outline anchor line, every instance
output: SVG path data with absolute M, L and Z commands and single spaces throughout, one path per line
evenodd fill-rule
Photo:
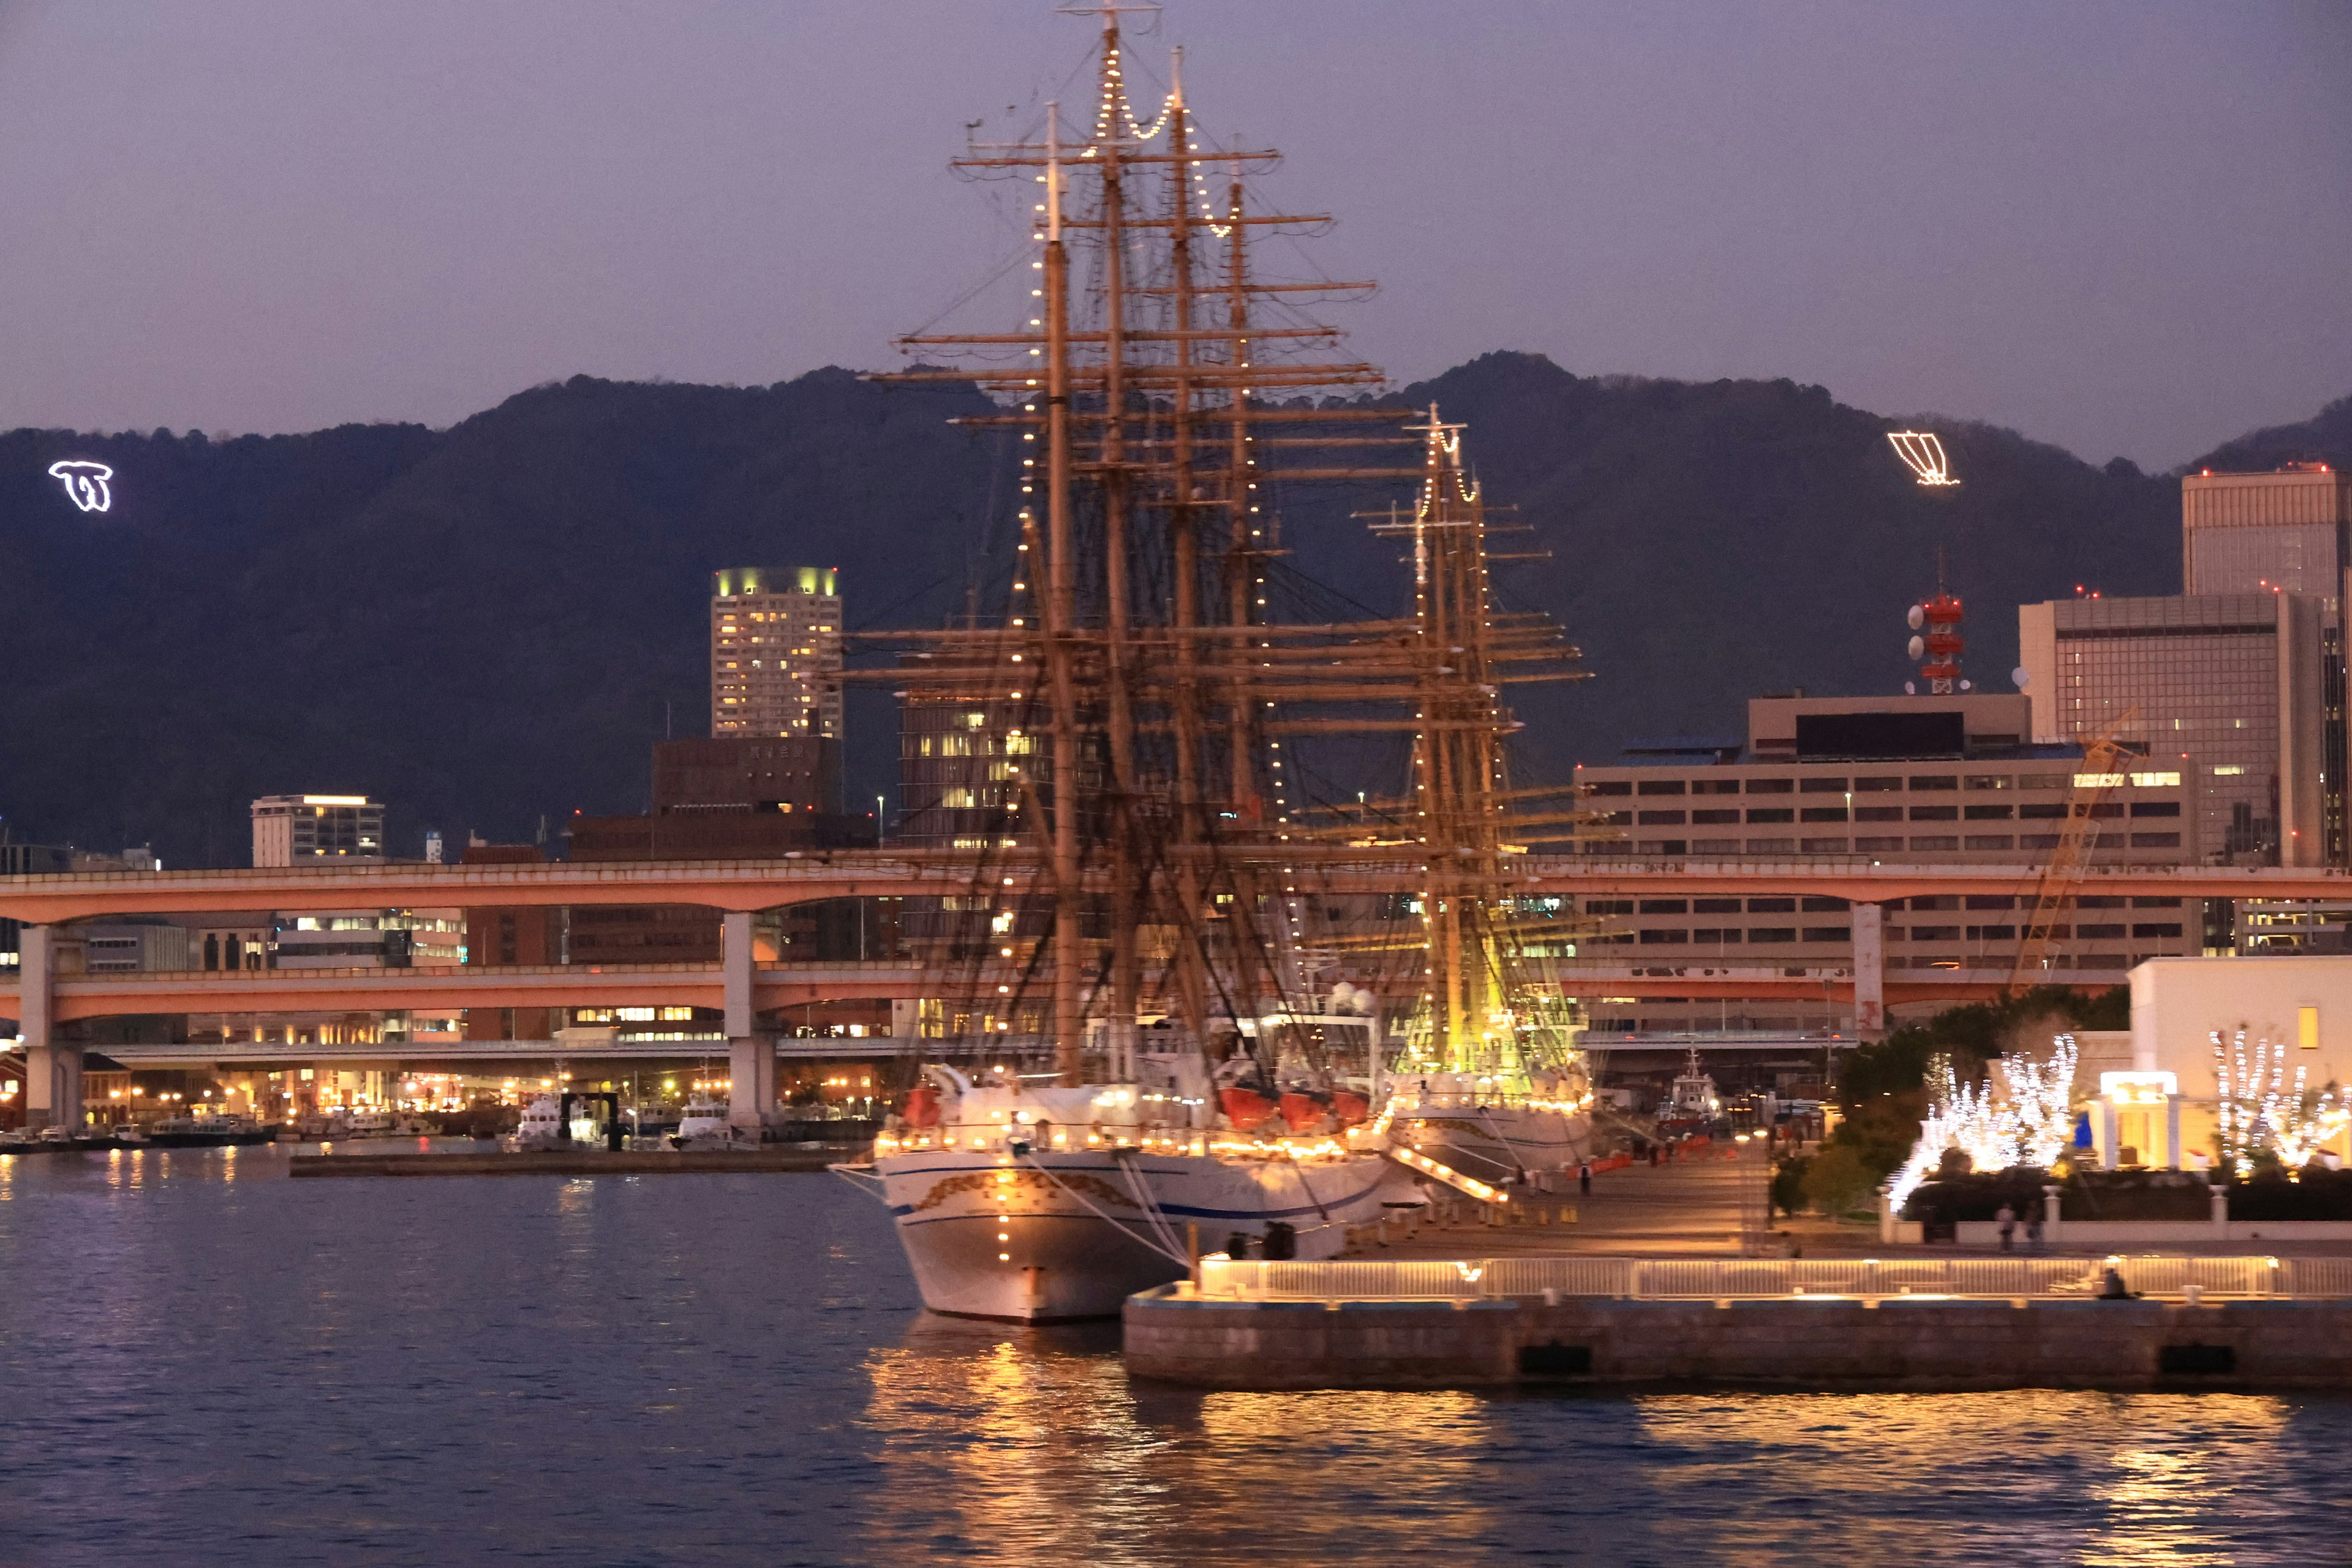
M 1295 1176 L 1306 1194 L 1316 1208 L 1326 1226 L 1331 1223 L 1331 1216 L 1328 1208 L 1313 1192 L 1303 1169 L 1294 1158 L 1290 1163 Z
M 1181 1247 L 1171 1226 L 1151 1194 L 1139 1166 L 1139 1158 L 1134 1153 L 1114 1153 L 1114 1162 L 1120 1166 L 1138 1205 L 1171 1256 Z
M 1483 1104 L 1477 1107 L 1477 1114 L 1494 1134 L 1510 1161 L 1511 1166 L 1523 1180 L 1528 1176 L 1527 1169 L 1511 1140 L 1494 1121 L 1490 1110 Z

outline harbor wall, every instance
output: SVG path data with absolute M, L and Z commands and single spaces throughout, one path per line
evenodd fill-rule
M 1123 1309 L 1124 1354 L 1131 1376 L 1198 1387 L 1248 1390 L 1540 1384 L 1683 1384 L 1964 1389 L 2021 1387 L 2344 1386 L 2352 1382 L 2352 1301 L 2336 1300 L 2204 1301 L 1806 1298 L 1683 1301 L 1567 1299 L 1556 1306 L 1525 1300 L 1283 1302 L 1196 1299 L 1181 1284 L 1133 1297 Z

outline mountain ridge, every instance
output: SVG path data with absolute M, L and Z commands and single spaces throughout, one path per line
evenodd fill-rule
M 0 432 L 0 579 L 12 584 L 0 647 L 0 823 L 20 837 L 101 847 L 152 841 L 171 865 L 244 863 L 246 801 L 282 790 L 363 790 L 389 802 L 394 851 L 415 854 L 422 828 L 526 838 L 571 810 L 642 810 L 649 745 L 663 735 L 707 732 L 707 574 L 719 565 L 816 563 L 841 567 L 851 626 L 934 624 L 1005 561 L 1017 495 L 1010 439 L 945 422 L 991 406 L 967 385 L 889 386 L 832 366 L 762 388 L 572 378 L 526 389 L 446 429 L 382 423 L 279 437 Z M 1738 731 L 1745 698 L 1769 689 L 1899 690 L 1906 605 L 1936 585 L 1937 557 L 1971 607 L 1969 673 L 2007 690 L 2017 603 L 2092 586 L 2112 594 L 2178 592 L 2177 484 L 1975 421 L 1937 421 L 1963 484 L 1941 493 L 1916 487 L 1885 447 L 1890 420 L 1794 382 L 1578 376 L 1540 356 L 1498 350 L 1405 388 L 1381 405 L 1428 404 L 1469 425 L 1469 451 L 1493 500 L 1513 504 L 1549 558 L 1497 569 L 1502 597 L 1559 616 L 1596 677 L 1526 702 L 1528 765 L 1553 773 L 1658 731 Z M 1403 593 L 1402 569 L 1349 513 L 1407 493 L 1408 486 L 1285 490 L 1280 508 L 1291 588 L 1391 609 Z M 896 746 L 887 695 L 853 692 L 848 765 L 853 800 L 891 790 Z M 2214 451 L 2336 461 L 2352 440 L 2351 397 L 2302 424 L 2248 433 Z M 117 469 L 112 511 L 77 513 L 46 468 L 67 457 L 103 460 Z

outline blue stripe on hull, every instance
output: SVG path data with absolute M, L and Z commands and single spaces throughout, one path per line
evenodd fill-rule
M 1386 1174 L 1351 1194 L 1283 1209 L 1227 1210 L 1162 1202 L 1158 1205 L 1162 1215 L 1189 1219 L 1244 1220 L 1248 1219 L 1272 1220 L 1313 1215 L 1321 1218 L 1327 1212 L 1345 1209 L 1377 1192 Z M 908 1178 L 924 1175 L 993 1171 L 1008 1168 L 990 1163 L 926 1167 L 894 1174 Z M 1110 1163 L 1099 1167 L 1056 1165 L 1042 1168 L 1052 1173 L 1099 1173 L 1124 1179 L 1125 1168 Z M 1140 1166 L 1145 1176 L 1192 1177 L 1191 1172 L 1162 1170 L 1155 1173 L 1148 1163 Z M 913 1212 L 913 1205 L 893 1205 L 890 1212 L 901 1218 Z M 940 1215 L 941 1220 L 972 1217 L 968 1215 Z

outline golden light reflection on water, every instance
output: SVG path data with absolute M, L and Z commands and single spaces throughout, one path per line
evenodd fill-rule
M 1473 1471 L 1491 1436 L 1485 1400 L 1457 1393 L 1201 1394 L 1130 1384 L 1115 1355 L 1117 1329 L 1023 1330 L 925 1315 L 898 1344 L 878 1348 L 867 1361 L 873 1393 L 863 1424 L 878 1437 L 893 1495 L 911 1504 L 872 1521 L 878 1561 L 966 1549 L 1026 1562 L 1124 1564 L 1231 1561 L 1239 1542 L 1267 1562 L 1386 1561 L 1390 1553 L 1477 1540 L 1492 1527 Z M 1376 1511 L 1349 1506 L 1349 1495 L 1380 1501 Z M 1396 1464 L 1400 1442 L 1411 1451 L 1410 1464 Z
M 2280 1398 L 2223 1394 L 2116 1394 L 2027 1390 L 1986 1394 L 1660 1395 L 1634 1400 L 1657 1479 L 1675 1491 L 1755 1497 L 1768 1485 L 1787 1489 L 1784 1506 L 1756 1509 L 1737 1531 L 1719 1533 L 1716 1518 L 1680 1542 L 1726 1568 L 1756 1568 L 1829 1547 L 1859 1562 L 2007 1561 L 2082 1564 L 2088 1568 L 2200 1568 L 2241 1563 L 2231 1542 L 2268 1505 L 2240 1494 L 2226 1469 L 2253 1451 L 2274 1455 L 2291 1410 Z M 1669 1540 L 1675 1510 L 1658 1514 Z
M 2138 1440 L 2119 1447 L 2109 1460 L 2107 1476 L 2090 1489 L 2105 1509 L 2105 1525 L 2081 1559 L 2087 1568 L 2130 1568 L 2157 1563 L 2199 1568 L 2238 1563 L 2234 1543 L 2261 1513 L 2277 1520 L 2281 1511 L 2276 1498 L 2246 1495 L 2232 1464 L 2211 1445 L 2208 1434 L 2214 1425 L 2226 1422 L 2238 1438 L 2276 1439 L 2286 1431 L 2291 1411 L 2284 1400 L 2256 1396 L 2204 1395 L 2143 1398 L 2134 1402 Z M 2200 1431 L 2181 1428 L 2181 1417 L 2192 1416 Z
M 2239 1394 L 1740 1393 L 1559 1396 L 1434 1392 L 1198 1393 L 1128 1382 L 1116 1358 L 1116 1330 L 1039 1332 L 930 1317 L 867 1359 L 872 1394 L 863 1419 L 898 1506 L 866 1522 L 874 1561 L 913 1561 L 961 1552 L 1038 1564 L 1385 1563 L 1427 1554 L 1462 1563 L 1508 1559 L 1757 1568 L 1803 1563 L 2067 1564 L 2085 1568 L 2240 1568 L 2318 1561 L 2306 1549 L 2327 1528 L 2311 1514 L 2312 1489 L 2340 1491 L 2296 1456 L 2343 1426 L 2343 1408 Z

